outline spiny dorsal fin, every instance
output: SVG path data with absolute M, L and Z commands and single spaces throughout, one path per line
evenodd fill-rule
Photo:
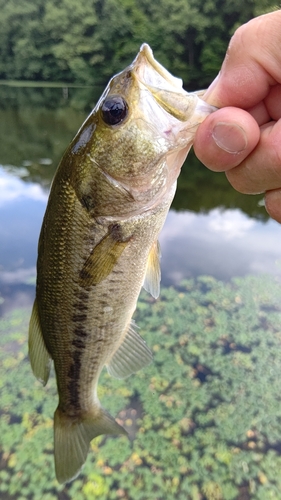
M 86 260 L 80 274 L 80 278 L 84 285 L 89 286 L 96 285 L 105 279 L 110 274 L 119 258 L 128 244 L 129 239 L 122 241 L 120 226 L 114 225 L 109 232 L 95 247 L 88 258 Z
M 38 308 L 36 299 L 35 299 L 32 311 L 29 327 L 29 337 L 28 341 L 29 351 L 29 356 L 32 369 L 35 376 L 39 380 L 46 386 L 49 376 L 51 364 L 51 358 L 47 350 L 43 337 L 38 313 Z
M 152 359 L 153 359 L 152 354 L 146 343 L 134 329 L 135 325 L 133 321 L 131 324 L 125 337 L 122 343 L 112 357 L 107 367 L 108 373 L 115 378 L 119 379 L 123 379 L 136 372 L 145 366 L 151 363 Z
M 61 411 L 57 408 L 54 418 L 54 449 L 56 476 L 59 483 L 64 483 L 73 480 L 79 473 L 87 457 L 91 440 L 102 434 L 127 434 L 124 428 L 118 424 L 112 416 L 100 407 L 91 412 L 79 419 L 69 416 Z
M 153 243 L 153 244 L 149 254 L 147 265 L 146 273 L 143 285 L 143 288 L 148 292 L 155 298 L 158 298 L 160 291 L 160 283 L 161 277 L 160 260 L 161 254 L 160 249 L 160 245 L 158 241 Z

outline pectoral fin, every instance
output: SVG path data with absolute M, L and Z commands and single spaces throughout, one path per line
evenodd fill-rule
M 135 324 L 132 322 L 122 343 L 112 357 L 107 367 L 108 373 L 115 378 L 119 379 L 123 379 L 136 372 L 145 366 L 151 363 L 152 359 L 153 359 L 152 354 L 146 343 L 135 330 Z
M 82 281 L 84 286 L 89 286 L 96 285 L 101 282 L 110 274 L 119 258 L 128 244 L 129 238 L 123 241 L 121 232 L 119 226 L 114 225 L 109 232 L 95 247 L 85 262 L 80 274 L 80 278 Z
M 146 273 L 143 285 L 144 289 L 150 293 L 154 298 L 158 298 L 160 291 L 160 283 L 161 277 L 160 260 L 161 254 L 160 249 L 160 245 L 157 240 L 153 245 L 150 252 L 148 259 Z
M 35 299 L 34 303 L 31 317 L 29 327 L 29 337 L 28 341 L 29 349 L 29 356 L 32 369 L 34 374 L 36 378 L 46 385 L 49 377 L 51 362 L 51 358 L 48 352 L 44 341 L 39 318 L 38 311 L 37 301 Z

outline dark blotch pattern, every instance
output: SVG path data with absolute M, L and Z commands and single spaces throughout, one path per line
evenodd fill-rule
M 72 345 L 78 349 L 85 349 L 86 346 L 84 341 L 80 339 L 75 339 L 72 341 Z M 87 336 L 86 332 L 83 332 L 83 334 Z
M 67 385 L 69 393 L 69 403 L 72 408 L 77 411 L 80 411 L 79 394 L 79 385 L 81 366 L 81 360 L 83 352 L 86 347 L 86 341 L 88 334 L 84 326 L 87 317 L 88 301 L 89 293 L 84 289 L 80 289 L 76 295 L 77 301 L 74 306 L 75 310 L 74 314 L 72 316 L 72 321 L 74 324 L 74 339 L 72 340 L 73 352 L 71 353 L 72 361 L 68 371 L 68 377 L 69 381 Z
M 80 351 L 74 351 L 72 354 L 73 363 L 71 365 L 69 369 L 68 376 L 70 379 L 68 383 L 69 398 L 69 402 L 72 407 L 77 410 L 81 409 L 80 408 L 79 399 L 79 378 L 81 367 L 81 357 L 82 353 L 80 349 Z
M 88 334 L 87 333 L 83 327 L 84 326 L 81 325 L 77 326 L 74 330 L 74 334 L 78 337 L 82 338 L 86 338 Z
M 87 316 L 87 314 L 85 313 L 79 313 L 81 312 L 73 314 L 72 319 L 73 322 L 76 323 L 82 322 L 86 320 Z M 86 308 L 87 310 L 87 307 Z

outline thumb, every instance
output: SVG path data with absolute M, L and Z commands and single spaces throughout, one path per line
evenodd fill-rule
M 194 141 L 194 150 L 197 157 L 210 169 L 216 171 L 226 171 L 239 165 L 251 152 L 256 146 L 259 140 L 260 134 L 259 126 L 253 117 L 245 111 L 237 108 L 227 107 L 219 110 L 209 115 L 199 127 L 196 133 Z

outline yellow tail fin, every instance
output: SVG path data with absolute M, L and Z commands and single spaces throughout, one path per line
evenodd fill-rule
M 55 464 L 56 476 L 59 483 L 64 483 L 73 480 L 79 473 L 87 457 L 91 440 L 101 434 L 127 434 L 124 428 L 117 423 L 106 411 L 100 408 L 99 412 L 93 416 L 88 414 L 85 418 L 75 419 L 64 414 L 58 407 L 54 416 L 54 444 Z

